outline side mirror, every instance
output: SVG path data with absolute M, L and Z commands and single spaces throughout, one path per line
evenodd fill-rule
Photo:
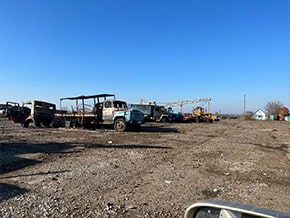
M 183 218 L 275 218 L 290 218 L 290 214 L 287 214 L 280 212 L 264 208 L 257 207 L 249 205 L 244 204 L 236 203 L 220 200 L 204 200 L 193 204 L 187 208 Z

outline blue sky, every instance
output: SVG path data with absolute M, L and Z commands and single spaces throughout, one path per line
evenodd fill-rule
M 19 102 L 26 100 L 37 99 L 58 103 L 61 97 L 106 93 L 115 93 L 117 98 L 125 100 L 129 103 L 137 103 L 142 99 L 165 103 L 207 97 L 211 97 L 211 112 L 232 113 L 242 113 L 244 108 L 244 94 L 247 98 L 246 110 L 253 111 L 263 108 L 268 101 L 279 100 L 289 108 L 290 99 L 290 0 L 201 0 L 182 1 L 172 0 L 89 0 L 85 1 L 63 0 L 24 1 L 20 0 L 0 0 L 0 103 L 9 100 Z M 192 105 L 188 105 L 183 107 L 189 111 Z

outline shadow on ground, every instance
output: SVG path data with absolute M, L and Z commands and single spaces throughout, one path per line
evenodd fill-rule
M 171 149 L 171 147 L 163 146 L 158 146 L 142 145 L 118 145 L 110 144 L 106 145 L 102 144 L 90 144 L 86 145 L 87 148 L 91 148 L 98 149 L 96 148 L 102 149 L 107 149 L 105 148 L 113 149 L 111 148 L 120 149 Z
M 0 204 L 1 202 L 25 193 L 29 191 L 28 189 L 17 187 L 19 186 L 4 183 L 0 183 Z
M 21 169 L 25 167 L 38 164 L 42 162 L 45 157 L 41 154 L 51 155 L 49 154 L 65 154 L 81 152 L 78 150 L 70 150 L 77 146 L 65 143 L 52 143 L 37 144 L 15 143 L 0 143 L 0 175 Z M 170 149 L 170 147 L 164 146 L 139 145 L 125 145 L 103 144 L 89 144 L 85 145 L 80 145 L 87 148 L 92 149 Z M 26 158 L 30 156 L 31 154 L 31 158 Z M 26 155 L 26 157 L 22 156 Z
M 140 131 L 143 132 L 173 132 L 177 133 L 178 131 L 178 129 L 174 128 L 165 127 L 159 126 L 142 126 Z
M 8 173 L 9 172 L 23 168 L 27 166 L 34 165 L 42 162 L 42 160 L 32 159 L 21 157 L 21 155 L 26 154 L 31 154 L 40 153 L 47 154 L 60 153 L 64 153 L 64 149 L 65 150 L 75 147 L 76 146 L 64 143 L 58 143 L 50 144 L 52 143 L 37 144 L 15 143 L 1 143 L 0 146 L 0 174 Z
M 66 153 L 66 150 L 75 147 L 74 145 L 59 143 L 55 143 L 51 144 L 51 143 L 38 144 L 16 143 L 0 143 L 0 175 L 13 171 L 21 169 L 25 167 L 38 164 L 43 161 L 34 157 L 37 157 L 33 154 L 48 154 Z M 11 198 L 27 193 L 30 189 L 22 188 L 16 185 L 0 182 L 0 203 Z M 35 176 L 49 174 L 63 173 L 61 170 L 56 172 L 41 172 L 34 174 L 20 174 L 12 176 L 2 177 L 0 176 L 0 179 L 8 179 L 16 177 Z M 27 155 L 28 153 L 28 157 L 22 157 L 22 155 Z
M 0 177 L 0 179 L 8 179 L 12 178 L 25 177 L 37 176 L 44 175 L 48 175 L 59 174 L 69 172 L 71 172 L 71 170 L 63 170 L 59 171 L 54 171 L 42 172 L 30 174 L 19 174 L 12 176 Z

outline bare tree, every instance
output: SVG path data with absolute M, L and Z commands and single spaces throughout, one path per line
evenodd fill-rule
M 279 101 L 271 101 L 267 103 L 265 107 L 266 112 L 269 114 L 278 114 L 278 110 L 282 107 L 283 107 L 283 103 Z

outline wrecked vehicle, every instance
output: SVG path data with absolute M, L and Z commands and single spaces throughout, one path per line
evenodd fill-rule
M 130 104 L 129 107 L 133 109 L 140 110 L 144 115 L 144 117 L 145 121 L 150 122 L 148 121 L 161 122 L 171 122 L 172 120 L 172 114 L 168 111 L 166 110 L 164 106 L 160 106 L 153 102 L 154 103 L 146 104 Z
M 6 105 L 7 104 L 0 104 L 0 116 L 4 116 L 6 108 L 7 108 Z
M 56 111 L 56 106 L 55 104 L 42 101 L 34 100 L 30 100 L 32 101 L 27 101 L 22 103 L 22 106 L 18 103 L 14 102 L 6 102 L 6 106 L 3 113 L 5 117 L 6 117 L 16 123 L 20 123 L 23 127 L 50 127 L 53 125 L 54 121 L 54 114 Z
M 80 127 L 87 128 L 92 128 L 94 129 L 103 126 L 112 126 L 117 131 L 122 132 L 128 129 L 135 130 L 139 130 L 141 126 L 144 122 L 143 114 L 141 111 L 134 109 L 129 109 L 126 102 L 120 100 L 116 100 L 114 94 L 101 94 L 97 95 L 93 95 L 62 98 L 60 100 L 60 107 L 62 112 L 55 114 L 55 118 L 62 120 L 66 123 L 68 123 L 69 127 L 74 128 Z M 64 100 L 71 100 L 75 101 L 75 106 L 71 106 L 71 110 L 67 110 L 67 106 L 63 106 Z

